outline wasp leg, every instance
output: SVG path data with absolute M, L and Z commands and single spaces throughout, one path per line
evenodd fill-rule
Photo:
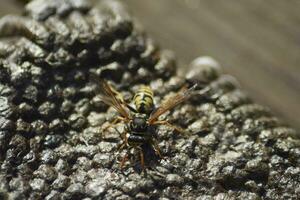
M 125 146 L 126 148 L 127 144 L 128 143 L 124 142 L 118 147 L 117 151 L 118 149 L 119 152 L 124 149 Z
M 186 132 L 181 128 L 171 124 L 166 120 L 159 120 L 161 121 L 157 121 L 152 124 L 157 125 L 164 125 L 172 128 L 178 132 L 179 133 L 183 134 Z
M 121 136 L 123 140 L 123 141 L 119 147 L 118 146 L 118 150 L 119 152 L 124 149 L 124 146 L 125 148 L 128 144 L 127 137 L 126 136 L 127 132 L 124 132 L 122 135 L 124 136 Z
M 102 133 L 101 135 L 103 139 L 104 134 L 106 131 L 108 129 L 115 126 L 116 125 L 121 122 L 125 122 L 129 121 L 127 119 L 120 116 L 117 116 L 110 124 L 103 129 L 102 128 Z
M 127 133 L 127 129 L 125 129 L 122 133 L 115 127 L 113 127 L 115 131 L 119 133 L 119 134 L 122 139 L 127 141 L 127 136 L 126 136 L 128 132 Z
M 140 147 L 138 147 L 138 148 L 140 152 L 140 156 L 141 166 L 144 172 L 145 166 L 144 156 L 143 149 Z
M 128 146 L 128 141 L 126 136 L 127 132 L 124 132 L 122 137 L 123 141 L 123 142 L 120 146 L 119 148 L 118 146 L 118 151 L 120 152 L 122 150 L 127 146 Z M 124 166 L 124 165 L 128 158 L 128 153 L 131 148 L 130 146 L 127 150 L 127 151 L 122 160 L 120 164 L 120 165 L 121 170 Z
M 162 156 L 158 145 L 156 140 L 154 139 L 151 140 L 151 145 L 152 145 L 156 153 L 160 158 L 161 159 L 163 159 L 163 156 Z
M 129 156 L 130 150 L 134 147 L 130 146 L 131 147 L 127 148 L 126 154 L 124 156 L 120 164 L 120 168 L 123 169 L 125 163 L 128 159 L 128 154 Z
M 128 158 L 128 152 L 126 152 L 126 153 L 122 159 L 121 163 L 120 164 L 120 168 L 123 169 L 124 165 Z

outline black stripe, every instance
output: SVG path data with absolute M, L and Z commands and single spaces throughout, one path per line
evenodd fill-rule
M 153 97 L 147 94 L 144 94 L 144 98 L 148 98 L 152 100 L 153 100 Z

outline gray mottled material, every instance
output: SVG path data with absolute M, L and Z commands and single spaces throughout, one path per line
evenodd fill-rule
M 186 76 L 176 74 L 175 58 L 171 52 L 159 49 L 137 26 L 123 7 L 116 1 L 101 1 L 97 7 L 84 0 L 71 0 L 57 1 L 35 0 L 25 7 L 25 16 L 7 16 L 0 18 L 0 198 L 21 199 L 198 199 L 298 199 L 300 194 L 300 142 L 295 131 L 284 124 L 272 115 L 268 109 L 254 103 L 241 90 L 237 81 L 229 75 L 224 75 L 218 63 L 207 57 L 201 57 L 192 62 Z M 117 148 L 121 141 L 119 134 L 125 128 L 120 124 L 114 129 L 108 129 L 106 133 L 101 133 L 101 128 L 106 127 L 117 113 L 103 104 L 95 94 L 95 85 L 88 80 L 91 73 L 107 79 L 123 94 L 126 100 L 130 100 L 139 85 L 148 84 L 154 89 L 156 103 L 161 102 L 186 85 L 198 83 L 198 88 L 191 99 L 172 110 L 167 116 L 170 121 L 186 130 L 187 134 L 181 135 L 166 127 L 158 127 L 156 137 L 165 160 L 158 160 L 151 149 L 145 150 L 145 157 L 148 167 L 145 172 L 141 172 L 138 154 L 133 151 L 124 169 L 120 170 L 119 161 L 124 152 L 118 152 Z

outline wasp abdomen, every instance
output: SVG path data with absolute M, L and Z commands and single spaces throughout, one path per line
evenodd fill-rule
M 142 144 L 147 142 L 146 138 L 144 136 L 140 135 L 129 135 L 129 137 L 127 139 L 129 145 L 133 146 Z
M 153 96 L 153 92 L 150 87 L 146 86 L 142 86 L 136 93 L 133 99 L 137 112 L 142 113 L 149 114 L 153 111 L 154 105 Z

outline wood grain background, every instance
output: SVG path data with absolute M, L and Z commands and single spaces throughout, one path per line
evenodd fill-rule
M 225 72 L 234 75 L 251 97 L 259 103 L 269 107 L 287 123 L 300 130 L 300 6 L 300 0 L 294 0 L 285 1 L 277 0 L 173 0 L 153 0 L 149 1 L 133 0 L 124 0 L 130 10 L 150 35 L 158 41 L 162 47 L 175 51 L 182 67 L 186 66 L 191 60 L 199 56 L 208 55 L 216 59 L 224 68 Z
M 235 76 L 240 82 L 242 86 L 255 101 L 271 108 L 275 114 L 282 118 L 286 122 L 300 131 L 300 30 L 300 0 L 294 0 L 284 1 L 280 0 L 122 0 L 150 35 L 159 43 L 161 47 L 171 49 L 177 54 L 179 65 L 183 70 L 191 60 L 199 56 L 208 55 L 216 59 L 224 67 L 224 71 Z M 14 1 L 0 0 L 0 14 L 15 13 L 20 13 L 22 6 Z

